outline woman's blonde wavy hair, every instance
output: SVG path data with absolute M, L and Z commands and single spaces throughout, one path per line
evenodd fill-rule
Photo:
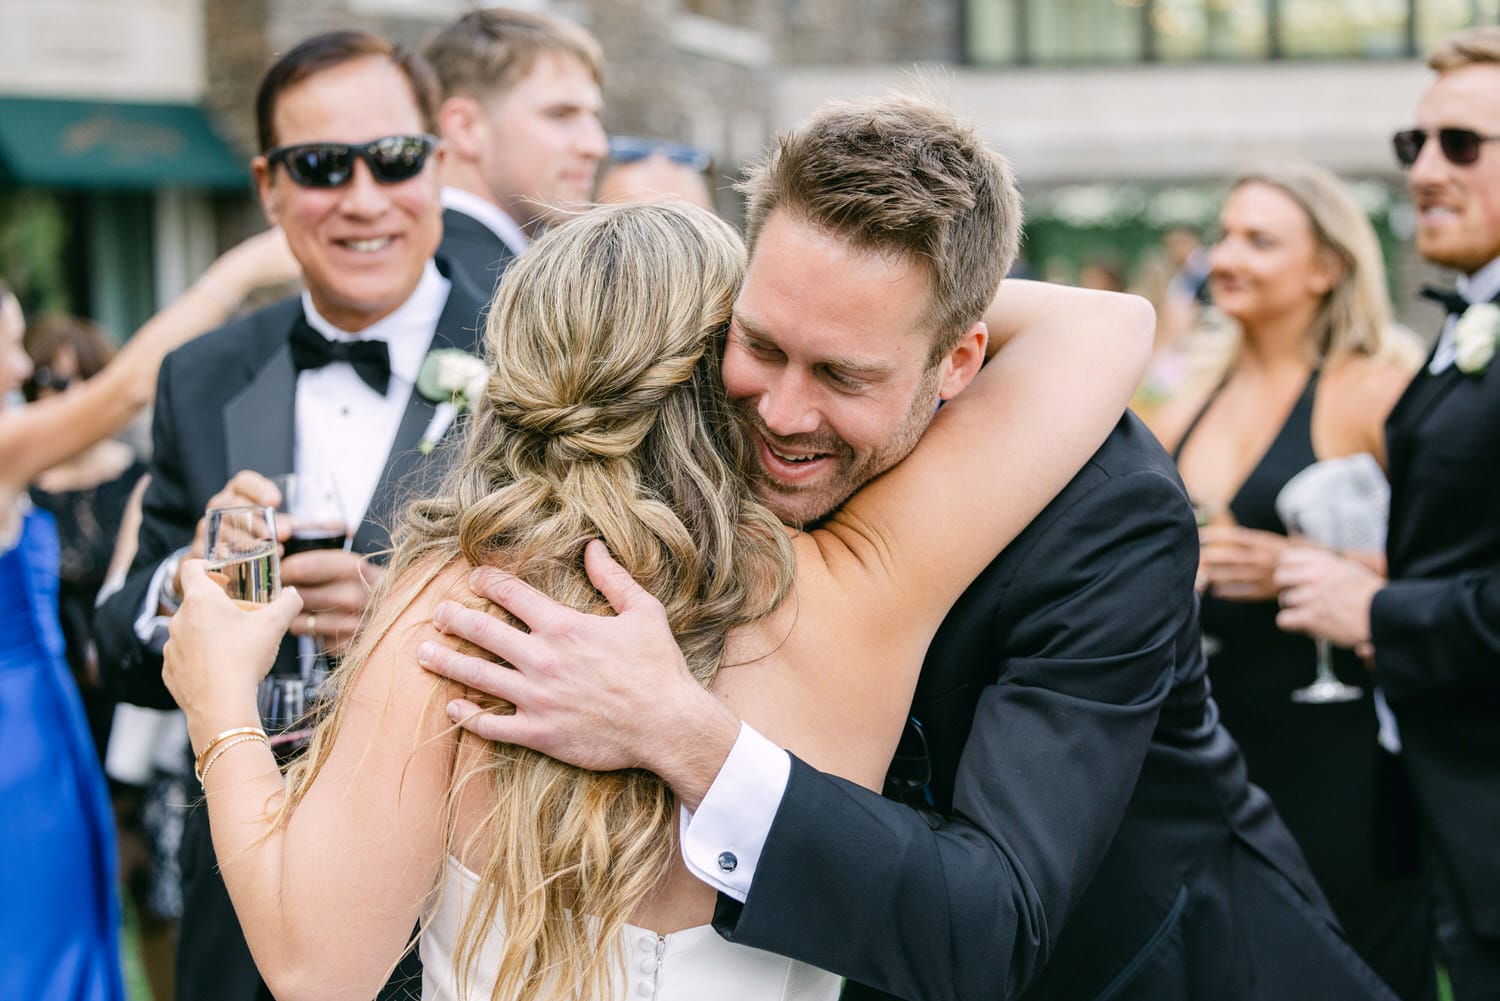
M 726 404 L 719 374 L 723 337 L 744 269 L 744 247 L 731 228 L 712 214 L 682 202 L 598 207 L 548 232 L 508 269 L 497 291 L 485 331 L 491 376 L 467 428 L 465 451 L 437 497 L 412 504 L 405 515 L 382 593 L 408 597 L 383 603 L 336 675 L 345 690 L 402 609 L 397 609 L 451 564 L 499 565 L 568 605 L 601 613 L 609 610 L 582 569 L 585 544 L 598 537 L 642 585 L 662 601 L 692 672 L 706 686 L 717 673 L 729 630 L 773 611 L 791 587 L 793 563 L 785 531 L 747 488 L 748 453 Z M 460 731 L 462 768 L 450 791 L 447 849 L 457 857 L 485 859 L 454 957 L 464 996 L 490 926 L 502 915 L 506 934 L 499 975 L 487 996 L 523 1000 L 607 996 L 622 957 L 609 944 L 673 863 L 675 800 L 664 782 L 643 770 L 589 773 L 520 747 L 486 743 Z M 303 763 L 292 770 L 285 813 L 295 806 L 327 756 L 342 715 L 338 698 Z M 461 842 L 453 821 L 458 792 L 471 782 L 487 783 L 493 803 L 481 826 Z

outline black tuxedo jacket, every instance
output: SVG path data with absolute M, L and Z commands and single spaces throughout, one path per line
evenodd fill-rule
M 1344 942 L 1291 837 L 1262 792 L 1248 784 L 1242 759 L 1209 698 L 1193 589 L 1198 550 L 1195 520 L 1171 461 L 1137 420 L 1127 415 L 1086 468 L 964 594 L 933 639 L 911 708 L 925 735 L 932 776 L 917 810 L 796 762 L 744 905 L 721 895 L 714 923 L 731 940 L 799 958 L 849 977 L 845 998 L 969 999 L 1028 998 L 1390 998 Z
M 296 297 L 268 306 L 187 344 L 168 355 L 160 370 L 153 422 L 152 479 L 144 498 L 139 548 L 124 586 L 96 611 L 96 637 L 101 668 L 110 687 L 126 701 L 169 709 L 174 705 L 161 679 L 162 656 L 138 640 L 133 625 L 145 602 L 151 578 L 160 560 L 189 543 L 209 498 L 242 468 L 277 476 L 293 469 L 295 376 L 287 340 L 302 307 Z M 206 811 L 198 803 L 186 818 L 181 851 L 184 903 L 177 957 L 177 997 L 183 1001 L 256 1001 L 270 997 L 256 971 L 216 865 Z M 424 457 L 416 447 L 434 412 L 434 405 L 412 392 L 370 507 L 354 538 L 355 551 L 374 554 L 389 546 L 389 533 L 402 501 L 437 483 L 462 429 L 449 429 L 446 447 Z M 431 345 L 480 353 L 477 328 L 482 300 L 468 281 L 439 258 L 439 266 L 452 285 Z M 420 984 L 419 967 L 411 956 L 391 984 Z M 391 986 L 382 998 L 416 997 L 421 989 Z M 296 656 L 290 640 L 281 647 L 283 658 Z
M 1471 376 L 1452 366 L 1437 376 L 1421 368 L 1387 420 L 1387 443 L 1392 493 L 1387 551 L 1390 582 L 1376 595 L 1370 612 L 1378 678 L 1397 717 L 1406 761 L 1422 812 L 1476 935 L 1500 941 L 1500 364 Z
M 515 257 L 511 250 L 487 225 L 458 209 L 446 208 L 443 213 L 443 236 L 439 251 L 455 268 L 462 272 L 486 303 L 492 298 L 498 280 Z

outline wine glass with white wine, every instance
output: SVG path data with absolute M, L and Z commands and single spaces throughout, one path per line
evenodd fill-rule
M 206 512 L 205 557 L 208 571 L 224 588 L 227 594 L 242 605 L 252 608 L 275 600 L 280 594 L 279 554 L 274 510 L 266 505 L 211 508 Z
M 1305 704 L 1324 704 L 1352 701 L 1363 697 L 1363 689 L 1341 681 L 1333 671 L 1331 645 L 1327 638 L 1315 637 L 1316 663 L 1315 679 L 1311 684 L 1291 691 L 1291 700 Z M 1302 514 L 1293 513 L 1287 520 L 1288 531 L 1293 535 L 1338 549 L 1340 545 L 1338 516 L 1336 510 L 1324 523 Z

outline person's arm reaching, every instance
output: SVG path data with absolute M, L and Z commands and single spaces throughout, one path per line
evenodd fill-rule
M 96 376 L 61 394 L 20 408 L 0 423 L 0 477 L 7 489 L 24 489 L 37 475 L 125 428 L 134 416 L 153 399 L 157 372 L 165 355 L 186 341 L 224 322 L 243 298 L 262 285 L 294 279 L 299 273 L 279 229 L 254 236 L 222 255 L 182 295 L 147 321 Z
M 163 673 L 186 716 L 194 752 L 198 756 L 217 859 L 255 963 L 277 999 L 331 1001 L 373 998 L 403 950 L 441 866 L 446 801 L 457 741 L 442 715 L 442 696 L 431 677 L 416 668 L 412 648 L 428 630 L 429 596 L 393 595 L 393 606 L 406 609 L 382 634 L 341 697 L 336 734 L 318 775 L 291 813 L 276 823 L 286 788 L 269 744 L 243 731 L 256 727 L 255 686 L 273 660 L 283 632 L 302 606 L 293 588 L 265 608 L 246 612 L 229 599 L 197 560 L 183 565 L 184 603 L 172 620 Z M 439 591 L 452 581 L 441 578 L 429 587 Z

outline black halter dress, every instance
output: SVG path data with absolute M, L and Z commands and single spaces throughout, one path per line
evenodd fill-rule
M 1412 877 L 1391 877 L 1377 847 L 1383 838 L 1385 753 L 1379 748 L 1370 674 L 1351 651 L 1334 648 L 1332 664 L 1340 680 L 1366 690 L 1356 701 L 1311 705 L 1292 702 L 1291 692 L 1313 682 L 1316 666 L 1315 643 L 1305 636 L 1283 632 L 1275 625 L 1276 601 L 1231 601 L 1204 595 L 1201 613 L 1212 693 L 1226 728 L 1243 749 L 1251 781 L 1265 789 L 1296 839 L 1357 951 L 1404 999 L 1430 997 L 1431 975 L 1418 886 Z M 1311 440 L 1311 416 L 1320 374 L 1315 370 L 1275 439 L 1232 498 L 1228 509 L 1239 527 L 1288 534 L 1275 509 L 1276 495 L 1293 476 L 1317 460 Z M 1195 417 L 1173 453 L 1176 459 L 1224 384 L 1219 385 Z

